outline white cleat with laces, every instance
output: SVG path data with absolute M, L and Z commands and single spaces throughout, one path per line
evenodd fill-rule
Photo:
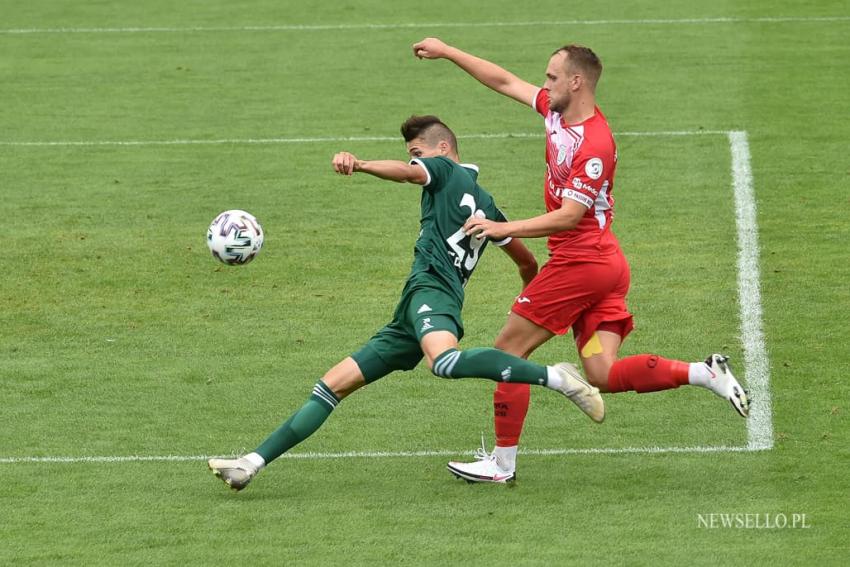
M 720 397 L 728 400 L 736 411 L 743 417 L 748 417 L 750 402 L 747 392 L 739 383 L 732 373 L 728 363 L 728 357 L 721 354 L 713 354 L 706 359 L 705 364 L 708 368 L 711 374 L 707 387 Z
M 508 469 L 502 468 L 499 463 L 496 454 L 487 452 L 482 440 L 482 447 L 476 450 L 474 455 L 476 460 L 473 462 L 449 462 L 447 468 L 455 477 L 463 479 L 470 483 L 507 483 L 516 480 L 515 467 Z

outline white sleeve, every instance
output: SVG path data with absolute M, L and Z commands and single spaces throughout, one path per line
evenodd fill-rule
M 409 163 L 412 165 L 415 164 L 421 166 L 425 170 L 427 178 L 426 183 L 421 186 L 426 187 L 431 184 L 432 179 L 430 172 L 423 162 L 419 158 L 415 158 L 411 159 Z
M 536 111 L 536 101 L 539 95 L 542 88 L 538 88 L 531 100 L 530 102 L 530 106 Z

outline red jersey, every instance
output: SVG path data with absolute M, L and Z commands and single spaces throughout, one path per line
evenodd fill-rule
M 533 101 L 534 108 L 544 117 L 547 133 L 546 156 L 547 167 L 544 188 L 546 211 L 550 212 L 560 208 L 564 198 L 575 200 L 589 208 L 575 229 L 552 234 L 548 239 L 550 254 L 575 258 L 594 257 L 617 252 L 620 246 L 611 230 L 614 201 L 612 196 L 617 157 L 614 139 L 605 117 L 597 106 L 592 117 L 579 124 L 569 125 L 564 122 L 561 115 L 549 109 L 549 92 L 541 88 Z

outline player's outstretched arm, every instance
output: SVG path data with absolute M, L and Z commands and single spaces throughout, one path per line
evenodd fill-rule
M 380 178 L 400 182 L 407 182 L 423 185 L 427 184 L 427 172 L 423 167 L 396 160 L 361 160 L 349 152 L 339 152 L 332 158 L 332 167 L 338 174 L 349 176 L 357 172 L 367 173 Z
M 533 218 L 506 222 L 499 222 L 473 217 L 468 220 L 463 227 L 466 234 L 470 236 L 487 237 L 496 241 L 509 237 L 521 237 L 530 238 L 545 237 L 558 232 L 574 229 L 578 224 L 588 209 L 588 207 L 571 199 L 564 199 L 560 208 Z
M 436 38 L 426 38 L 413 45 L 413 51 L 415 56 L 421 59 L 448 59 L 486 86 L 499 93 L 514 99 L 525 105 L 532 105 L 534 96 L 540 88 L 519 78 L 515 75 L 493 63 L 451 46 Z
M 501 248 L 511 259 L 516 265 L 523 283 L 523 287 L 526 287 L 538 273 L 538 264 L 535 257 L 528 247 L 518 238 L 514 238 L 507 244 L 501 247 Z

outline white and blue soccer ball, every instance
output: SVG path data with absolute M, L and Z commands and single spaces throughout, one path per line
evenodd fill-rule
M 225 264 L 234 265 L 246 264 L 253 260 L 263 246 L 264 232 L 258 220 L 251 214 L 243 210 L 229 210 L 221 213 L 213 220 L 208 229 L 207 236 L 207 244 L 213 256 Z

